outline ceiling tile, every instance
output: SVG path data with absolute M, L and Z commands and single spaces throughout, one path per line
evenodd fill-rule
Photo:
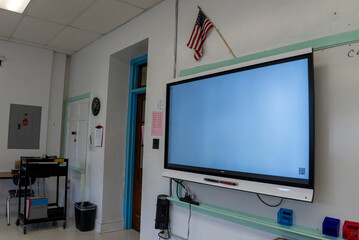
M 5 37 L 10 37 L 13 32 L 20 21 L 22 17 L 21 14 L 16 13 L 0 9 L 0 36 Z
M 44 46 L 41 44 L 37 44 L 25 41 L 14 39 L 9 39 L 10 43 L 11 42 L 27 45 L 41 48 Z
M 103 34 L 108 32 L 114 29 L 139 14 L 144 10 L 135 6 L 116 0 L 99 0 L 81 15 L 71 23 L 71 25 L 79 28 Z
M 123 0 L 121 1 L 126 2 L 137 6 L 142 8 L 147 9 L 162 1 L 163 0 Z
M 47 47 L 54 47 L 62 49 L 67 49 L 72 51 L 76 51 L 86 46 L 97 39 L 102 36 L 101 34 L 93 33 L 78 29 L 77 29 L 70 27 L 66 27 L 60 34 L 49 43 Z
M 48 42 L 65 27 L 62 25 L 37 19 L 30 17 L 27 16 L 22 20 L 14 33 L 12 37 L 18 40 L 20 40 L 38 44 L 42 45 L 47 43 Z
M 60 53 L 68 55 L 71 55 L 76 51 L 64 49 L 53 47 L 44 47 L 46 48 L 54 51 Z
M 97 0 L 35 0 L 30 7 L 26 15 L 32 16 L 38 18 L 47 20 L 62 24 L 68 24 L 85 10 L 93 3 Z

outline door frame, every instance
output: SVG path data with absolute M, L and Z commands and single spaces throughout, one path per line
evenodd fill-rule
M 130 63 L 129 95 L 128 100 L 127 124 L 126 145 L 125 175 L 124 196 L 123 214 L 124 220 L 124 229 L 132 229 L 132 220 L 133 198 L 134 174 L 134 163 L 135 145 L 136 123 L 137 97 L 138 94 L 146 93 L 146 87 L 137 88 L 138 80 L 138 72 L 139 66 L 147 62 L 148 57 L 147 54 L 142 56 L 132 59 Z
M 87 122 L 86 143 L 85 166 L 85 168 L 83 169 L 72 166 L 69 164 L 68 168 L 72 170 L 80 173 L 84 175 L 84 183 L 82 196 L 82 200 L 84 201 L 86 196 L 86 175 L 87 167 L 88 147 L 88 136 L 89 126 L 90 106 L 90 99 L 91 95 L 90 93 L 86 93 L 86 94 L 79 95 L 71 98 L 66 99 L 65 107 L 64 124 L 63 135 L 61 153 L 61 157 L 65 157 L 67 141 L 67 131 L 68 105 L 73 102 L 85 99 L 88 99 L 88 111 Z

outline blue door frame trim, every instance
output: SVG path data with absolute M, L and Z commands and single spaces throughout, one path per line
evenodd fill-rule
M 145 55 L 131 60 L 130 67 L 129 91 L 128 106 L 127 124 L 126 147 L 125 177 L 124 196 L 124 203 L 123 207 L 124 221 L 124 226 L 126 230 L 132 228 L 132 219 L 133 197 L 134 175 L 134 162 L 135 142 L 136 120 L 137 99 L 137 95 L 141 94 L 146 92 L 146 87 L 138 88 L 138 70 L 139 66 L 147 62 L 147 54 Z

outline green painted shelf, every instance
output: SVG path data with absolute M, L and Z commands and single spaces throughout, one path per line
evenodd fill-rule
M 191 208 L 193 210 L 205 214 L 218 218 L 236 223 L 253 228 L 275 234 L 279 236 L 297 240 L 325 240 L 332 239 L 342 240 L 342 238 L 335 238 L 323 235 L 321 231 L 313 229 L 301 227 L 296 225 L 288 226 L 280 225 L 275 221 L 271 219 L 256 216 L 219 207 L 205 204 L 197 205 L 192 205 Z M 174 197 L 168 197 L 168 200 L 175 203 L 175 205 L 187 208 L 189 207 L 189 204 L 181 201 Z

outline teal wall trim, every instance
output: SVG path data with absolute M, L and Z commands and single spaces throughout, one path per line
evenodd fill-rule
M 127 123 L 126 148 L 125 175 L 124 198 L 123 212 L 124 216 L 124 226 L 126 230 L 132 228 L 133 187 L 134 169 L 134 163 L 135 141 L 135 132 L 137 101 L 137 95 L 146 92 L 146 88 L 137 88 L 138 71 L 138 67 L 142 64 L 147 63 L 147 54 L 145 55 L 131 60 L 130 67 L 129 92 L 128 106 Z
M 84 169 L 79 168 L 72 166 L 69 165 L 69 169 L 74 170 L 72 171 L 76 171 L 82 173 L 86 173 L 86 170 Z
M 336 239 L 340 240 L 343 238 L 333 238 L 322 234 L 321 231 L 302 227 L 294 225 L 290 226 L 286 226 L 278 224 L 275 220 L 270 219 L 256 216 L 248 214 L 214 206 L 200 203 L 200 205 L 191 205 L 191 209 L 197 212 L 228 221 L 236 223 L 263 231 L 267 232 L 291 239 L 300 240 L 321 240 Z M 189 204 L 181 201 L 174 197 L 168 197 L 168 201 L 169 200 L 175 203 L 175 205 L 186 208 L 189 208 Z
M 70 98 L 69 98 L 65 101 L 68 102 L 66 103 L 71 102 L 84 99 L 86 98 L 90 98 L 91 94 L 90 93 L 86 93 L 84 94 Z
M 303 42 L 282 47 L 266 51 L 256 53 L 244 56 L 233 59 L 223 61 L 210 64 L 187 69 L 180 71 L 180 75 L 181 77 L 190 75 L 222 67 L 254 60 L 266 57 L 268 57 L 280 54 L 298 50 L 308 48 L 312 48 L 315 50 L 320 50 L 352 43 L 359 42 L 359 30 L 354 30 L 356 31 L 352 31 L 329 36 Z
M 64 124 L 63 136 L 62 142 L 61 157 L 65 156 L 66 149 L 67 129 L 67 121 L 68 113 L 67 108 L 68 110 L 68 104 L 72 102 L 88 98 L 89 100 L 88 106 L 89 112 L 88 110 L 87 125 L 87 131 L 86 136 L 88 136 L 89 125 L 90 105 L 90 99 L 91 95 L 90 93 L 86 93 L 81 95 L 66 99 L 65 109 Z M 88 137 L 86 137 L 86 149 L 85 164 L 85 168 L 83 169 L 72 166 L 69 164 L 70 169 L 81 173 L 84 174 L 84 183 L 82 195 L 82 201 L 85 201 L 86 191 L 86 180 L 87 182 L 86 173 L 87 160 L 88 154 L 87 156 L 88 150 Z

